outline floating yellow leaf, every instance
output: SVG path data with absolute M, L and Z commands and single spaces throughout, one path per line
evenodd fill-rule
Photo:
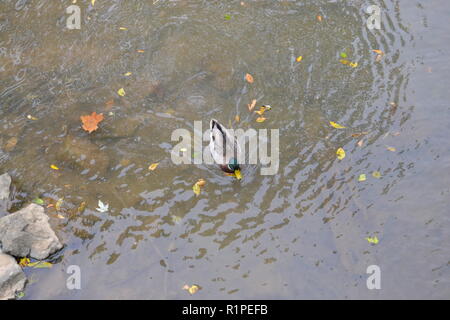
M 138 53 L 144 53 L 146 51 L 144 50 L 137 50 Z
M 254 112 L 260 115 L 261 116 L 263 115 L 266 110 L 271 110 L 271 106 L 267 105 L 263 105 L 265 106 L 261 106 L 260 109 L 260 110 Z
M 376 178 L 381 178 L 381 173 L 378 171 L 374 171 L 372 174 L 373 177 Z
M 150 165 L 148 169 L 151 171 L 153 171 L 158 167 L 159 163 L 154 163 Z
M 23 267 L 27 266 L 30 262 L 30 259 L 28 258 L 23 258 L 21 259 L 20 260 L 19 264 L 22 268 Z
M 268 120 L 264 117 L 258 117 L 256 120 L 256 122 L 261 123 L 265 121 L 266 120 Z
M 199 184 L 197 183 L 195 183 L 193 187 L 193 192 L 198 196 L 199 196 L 201 192 L 201 188 Z
M 30 120 L 36 121 L 39 119 L 31 115 L 29 115 L 26 117 Z
M 342 129 L 346 128 L 346 127 L 334 122 L 330 121 L 330 125 L 335 128 L 340 129 Z
M 56 170 L 60 170 L 56 165 L 52 164 L 50 167 L 51 169 Z
M 120 88 L 117 93 L 118 93 L 118 95 L 123 97 L 123 95 L 124 97 L 126 93 L 124 89 L 125 88 Z
M 185 285 L 182 289 L 187 291 L 192 295 L 196 293 L 200 290 L 200 287 L 196 285 L 188 286 L 190 285 Z
M 204 179 L 199 179 L 197 183 L 200 187 L 201 187 L 205 186 L 206 182 Z
M 128 72 L 124 74 L 124 76 L 128 76 L 127 77 L 132 75 L 132 72 Z
M 358 178 L 359 179 L 357 180 L 361 182 L 366 181 L 366 174 L 360 174 Z
M 39 261 L 37 262 L 30 263 L 26 266 L 30 267 L 37 268 L 51 268 L 53 266 L 52 264 L 48 262 Z
M 392 152 L 396 152 L 396 148 L 392 147 L 387 147 L 387 151 L 388 150 Z
M 92 6 L 94 6 L 96 1 L 97 0 L 91 0 Z
M 377 244 L 379 241 L 377 237 L 375 236 L 373 237 L 367 237 L 366 239 L 369 243 L 373 244 Z
M 340 149 L 337 149 L 336 153 L 339 160 L 340 160 L 344 159 L 346 155 L 344 149 L 342 148 L 338 148 Z
M 129 30 L 125 27 L 120 27 L 119 29 L 124 31 Z
M 298 57 L 297 57 L 296 61 L 299 62 L 301 62 L 303 58 L 304 57 L 300 56 Z
M 358 64 L 357 62 L 350 62 L 350 64 L 349 65 L 354 68 L 355 68 L 359 65 Z

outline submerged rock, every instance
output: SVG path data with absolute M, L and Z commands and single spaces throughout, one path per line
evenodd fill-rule
M 72 135 L 68 135 L 65 140 L 63 146 L 58 149 L 57 156 L 58 161 L 69 163 L 72 166 L 85 170 L 89 170 L 89 172 L 93 174 L 98 173 L 104 176 L 109 166 L 110 160 L 106 152 L 102 151 L 98 146 L 85 137 L 81 138 Z
M 0 252 L 0 300 L 14 299 L 17 293 L 23 290 L 27 279 L 21 268 L 13 257 L 7 255 Z
M 50 226 L 48 222 L 49 218 L 44 212 L 44 208 L 36 204 L 32 204 L 14 213 L 6 216 L 0 219 L 0 242 L 3 252 L 18 257 L 31 257 L 40 260 L 46 259 L 50 255 L 60 250 L 63 246 Z
M 9 208 L 9 199 L 10 193 L 11 177 L 6 173 L 2 175 L 0 175 L 0 215 L 6 212 Z

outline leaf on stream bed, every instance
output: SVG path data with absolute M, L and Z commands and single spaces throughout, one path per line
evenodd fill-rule
M 361 182 L 366 181 L 367 177 L 366 178 L 366 174 L 360 174 L 358 178 L 358 181 Z
M 245 80 L 251 84 L 254 82 L 254 79 L 252 75 L 248 73 L 245 75 Z
M 196 285 L 188 286 L 190 285 L 186 285 L 183 287 L 183 291 L 184 290 L 188 291 L 191 295 L 193 295 L 199 291 L 200 289 L 200 287 Z
M 81 116 L 81 120 L 83 125 L 82 128 L 86 131 L 90 133 L 97 130 L 98 128 L 98 124 L 104 120 L 104 118 L 103 113 L 99 114 L 98 114 L 94 111 L 91 115 Z
M 151 171 L 157 170 L 155 169 L 158 167 L 159 163 L 154 163 L 150 165 L 148 169 Z

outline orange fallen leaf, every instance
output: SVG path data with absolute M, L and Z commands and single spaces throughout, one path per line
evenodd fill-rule
M 236 122 L 240 122 L 240 117 L 241 116 L 237 115 L 236 114 L 235 119 Z
M 379 55 L 384 55 L 383 51 L 375 49 L 373 50 L 371 50 Z
M 91 115 L 81 116 L 81 120 L 83 124 L 83 126 L 82 126 L 84 130 L 89 132 L 90 133 L 98 129 L 98 125 L 104 118 L 103 114 L 98 114 L 94 111 Z
M 206 182 L 204 179 L 199 179 L 197 183 L 199 187 L 201 187 L 205 186 Z
M 317 15 L 317 19 L 320 23 L 322 20 L 322 16 L 321 15 Z
M 247 73 L 245 77 L 246 81 L 250 83 L 253 83 L 254 81 L 254 80 L 253 76 Z

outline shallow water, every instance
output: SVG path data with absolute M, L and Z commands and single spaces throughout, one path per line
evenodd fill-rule
M 243 1 L 153 1 L 96 0 L 94 8 L 89 1 L 78 1 L 82 12 L 81 30 L 66 30 L 66 9 L 73 1 L 31 0 L 3 0 L 0 5 L 0 172 L 10 172 L 14 185 L 14 210 L 41 196 L 50 205 L 63 198 L 61 210 L 47 209 L 66 247 L 53 258 L 53 269 L 25 270 L 31 279 L 26 291 L 27 299 L 120 299 L 190 299 L 182 286 L 196 284 L 202 288 L 193 299 L 403 298 L 450 298 L 450 255 L 449 234 L 450 176 L 449 39 L 448 27 L 449 1 Z M 202 121 L 205 129 L 212 117 L 233 128 L 280 129 L 280 168 L 275 176 L 261 176 L 258 167 L 244 168 L 244 180 L 239 182 L 223 175 L 214 165 L 174 165 L 169 154 L 176 143 L 170 139 L 174 129 L 185 128 L 193 132 L 194 121 Z M 90 135 L 81 129 L 80 117 L 94 111 L 106 115 L 98 130 Z M 264 123 L 257 123 L 247 107 L 253 98 L 273 107 Z M 381 30 L 368 30 L 365 9 L 373 3 L 382 7 Z M 71 265 L 81 266 L 82 290 L 66 289 L 66 268 Z M 374 264 L 381 267 L 381 290 L 367 290 L 367 267 Z M 208 182 L 197 198 L 191 187 L 201 177 Z M 96 212 L 98 199 L 110 205 L 109 213 Z M 343 51 L 349 61 L 359 63 L 355 68 L 338 62 Z M 340 162 L 336 157 L 336 148 L 343 147 L 347 156 Z M 329 120 L 348 127 L 340 130 L 330 127 Z M 379 243 L 371 246 L 365 238 L 377 236 Z M 381 61 L 376 61 L 375 48 L 384 51 Z M 244 80 L 245 73 L 254 75 L 253 85 Z M 155 171 L 147 170 L 151 163 L 161 163 Z M 87 204 L 83 213 L 76 211 L 83 201 Z M 127 92 L 123 98 L 116 94 L 121 87 Z M 351 135 L 362 131 L 369 134 L 356 138 Z M 379 180 L 371 176 L 374 170 L 382 174 Z M 367 174 L 367 181 L 359 182 L 358 175 Z

